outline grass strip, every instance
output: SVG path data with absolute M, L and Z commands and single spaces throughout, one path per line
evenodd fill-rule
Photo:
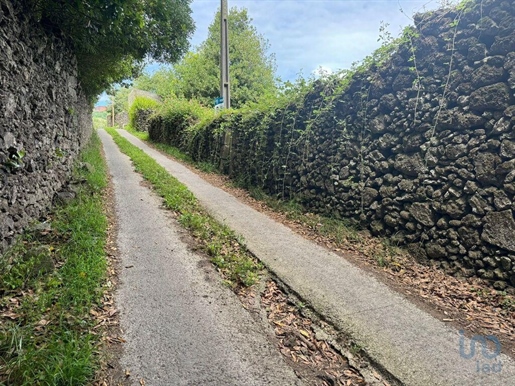
M 262 265 L 255 260 L 244 245 L 242 239 L 226 226 L 220 223 L 211 217 L 189 190 L 154 160 L 143 151 L 118 134 L 115 129 L 107 128 L 108 132 L 113 138 L 120 150 L 131 158 L 136 170 L 147 180 L 152 184 L 155 190 L 164 200 L 165 207 L 177 213 L 179 223 L 191 232 L 194 237 L 198 240 L 202 250 L 208 254 L 215 265 L 223 274 L 228 284 L 234 287 L 241 285 L 250 286 L 258 281 Z
M 386 239 L 375 238 L 371 239 L 362 236 L 359 227 L 349 220 L 332 218 L 317 214 L 307 212 L 305 208 L 295 200 L 284 200 L 270 196 L 261 189 L 236 181 L 231 182 L 235 187 L 247 190 L 252 198 L 262 202 L 273 211 L 283 213 L 288 219 L 302 224 L 316 233 L 333 241 L 336 246 L 352 245 L 358 251 L 367 255 L 371 255 L 380 267 L 398 266 L 398 258 L 405 255 L 401 249 L 393 245 Z M 154 148 L 178 160 L 191 165 L 204 172 L 211 173 L 217 172 L 217 168 L 209 163 L 193 161 L 190 156 L 176 147 L 150 140 L 147 132 L 137 131 L 128 126 L 126 130 L 140 139 L 151 143 Z M 374 243 L 373 254 L 370 247 L 370 243 Z
M 141 131 L 135 130 L 130 124 L 125 126 L 125 130 L 131 133 L 131 134 L 144 141 L 148 141 L 149 139 L 149 133 L 146 131 Z
M 84 385 L 90 383 L 99 364 L 98 350 L 101 336 L 91 331 L 95 323 L 89 312 L 100 303 L 104 289 L 107 263 L 104 249 L 107 232 L 107 221 L 103 208 L 103 193 L 107 183 L 106 165 L 101 155 L 101 146 L 98 136 L 94 132 L 91 142 L 83 151 L 74 172 L 73 180 L 78 186 L 76 197 L 69 203 L 56 209 L 52 216 L 51 226 L 37 227 L 27 231 L 9 251 L 0 258 L 0 384 L 17 385 Z

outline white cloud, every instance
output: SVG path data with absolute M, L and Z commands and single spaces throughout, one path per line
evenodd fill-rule
M 332 74 L 333 72 L 332 68 L 324 65 L 320 65 L 318 68 L 313 71 L 312 70 L 312 74 L 316 77 L 314 78 L 323 78 L 327 76 Z
M 351 67 L 352 63 L 363 59 L 381 45 L 378 39 L 381 21 L 389 23 L 392 34 L 397 37 L 403 27 L 411 23 L 408 16 L 424 8 L 433 9 L 438 6 L 439 0 L 377 0 L 373 1 L 355 0 L 228 0 L 229 7 L 247 8 L 256 28 L 271 43 L 271 52 L 275 53 L 279 76 L 285 80 L 293 80 L 300 71 L 311 73 L 321 65 L 334 70 Z M 198 46 L 207 36 L 207 29 L 220 5 L 220 0 L 194 0 L 192 4 L 193 15 L 197 29 L 192 39 L 192 46 Z M 398 8 L 403 8 L 404 14 Z

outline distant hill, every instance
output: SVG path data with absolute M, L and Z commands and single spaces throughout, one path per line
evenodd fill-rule
M 94 108 L 94 112 L 106 112 L 107 110 L 107 106 L 105 105 L 96 105 Z

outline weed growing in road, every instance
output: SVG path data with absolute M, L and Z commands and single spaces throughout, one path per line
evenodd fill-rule
M 75 179 L 84 182 L 78 192 L 76 199 L 69 204 L 56 210 L 51 226 L 26 232 L 16 245 L 0 258 L 0 384 L 19 385 L 83 385 L 91 383 L 99 358 L 97 353 L 100 337 L 91 331 L 95 323 L 89 311 L 100 303 L 103 292 L 103 284 L 106 273 L 106 262 L 104 248 L 106 238 L 107 222 L 103 209 L 103 191 L 106 186 L 106 168 L 100 153 L 100 142 L 95 134 L 91 143 L 82 154 L 82 160 L 91 166 L 77 168 Z
M 350 350 L 353 355 L 358 355 L 363 351 L 363 347 L 360 345 L 356 343 L 351 343 L 351 345 Z
M 226 226 L 221 224 L 211 217 L 201 206 L 193 195 L 186 187 L 173 177 L 151 157 L 122 137 L 113 129 L 107 129 L 123 153 L 127 154 L 132 160 L 136 170 L 142 174 L 144 178 L 151 182 L 156 191 L 164 200 L 165 205 L 176 213 L 180 224 L 189 230 L 225 277 L 234 286 L 242 285 L 249 286 L 257 282 L 262 265 L 255 260 L 244 246 L 240 243 L 240 239 Z

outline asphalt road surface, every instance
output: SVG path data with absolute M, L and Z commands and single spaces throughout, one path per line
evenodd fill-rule
M 351 335 L 375 362 L 380 364 L 405 385 L 414 386 L 515 386 L 515 364 L 513 359 L 486 346 L 486 337 L 475 337 L 471 340 L 460 335 L 458 330 L 435 318 L 348 261 L 326 249 L 296 234 L 291 230 L 244 204 L 226 192 L 209 184 L 189 169 L 163 155 L 124 130 L 119 130 L 120 134 L 145 151 L 188 188 L 210 212 L 216 218 L 244 237 L 249 250 L 294 291 L 335 326 Z
M 133 383 L 139 385 L 142 379 L 147 386 L 162 385 L 298 385 L 302 384 L 270 341 L 266 326 L 253 319 L 230 290 L 225 287 L 207 259 L 191 252 L 187 245 L 187 236 L 177 223 L 161 206 L 161 200 L 142 184 L 142 178 L 134 172 L 129 158 L 122 154 L 106 132 L 99 131 L 114 186 L 118 227 L 117 243 L 121 259 L 121 282 L 115 297 L 120 313 L 120 321 L 125 343 L 121 361 L 122 368 L 130 371 Z

